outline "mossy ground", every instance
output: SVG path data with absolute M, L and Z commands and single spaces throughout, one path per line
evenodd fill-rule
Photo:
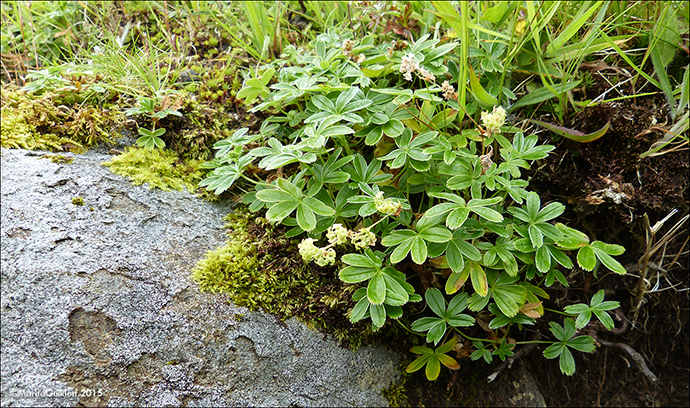
M 196 160 L 189 160 L 185 163 L 181 161 L 175 152 L 167 150 L 148 150 L 136 147 L 128 147 L 123 153 L 104 163 L 112 172 L 129 178 L 134 185 L 141 185 L 147 182 L 150 189 L 157 188 L 168 191 L 172 189 L 181 190 L 185 186 L 189 192 L 195 192 L 199 183 L 203 177 L 203 171 L 199 168 L 200 162 Z
M 20 90 L 15 84 L 2 84 L 0 135 L 0 143 L 2 147 L 35 150 L 68 151 L 83 152 L 86 147 L 102 142 L 109 142 L 116 131 L 116 124 L 124 122 L 124 115 L 116 106 L 106 110 L 94 105 L 83 104 L 85 96 L 75 91 L 45 92 L 39 96 Z
M 369 325 L 362 322 L 354 325 L 347 319 L 347 311 L 355 305 L 350 296 L 358 287 L 344 284 L 337 276 L 338 265 L 323 268 L 312 264 L 305 265 L 298 254 L 297 242 L 285 237 L 285 231 L 280 227 L 271 224 L 263 218 L 251 213 L 244 206 L 239 206 L 226 218 L 229 237 L 225 246 L 208 252 L 193 270 L 192 276 L 202 290 L 229 293 L 236 305 L 255 310 L 262 309 L 267 312 L 278 316 L 283 320 L 296 317 L 307 323 L 310 327 L 328 332 L 345 346 L 355 348 L 364 343 L 382 342 L 382 336 L 373 334 Z

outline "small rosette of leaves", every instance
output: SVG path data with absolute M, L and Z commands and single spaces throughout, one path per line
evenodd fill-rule
M 586 326 L 590 321 L 593 313 L 598 318 L 607 330 L 612 330 L 614 326 L 613 318 L 606 312 L 620 307 L 619 301 L 604 301 L 604 290 L 599 290 L 592 298 L 589 305 L 583 303 L 566 306 L 564 310 L 567 314 L 577 315 L 575 323 L 576 328 L 580 329 Z
M 324 216 L 330 216 L 334 214 L 334 209 L 311 195 L 305 195 L 300 187 L 285 179 L 279 177 L 275 184 L 277 188 L 269 188 L 256 192 L 256 198 L 261 201 L 270 205 L 265 217 L 272 222 L 279 222 L 291 214 L 296 210 L 296 217 L 299 227 L 306 231 L 312 231 L 316 226 L 316 214 Z
M 161 149 L 165 147 L 165 143 L 160 137 L 165 133 L 166 129 L 162 128 L 157 129 L 153 131 L 145 128 L 139 128 L 138 132 L 140 136 L 137 140 L 137 145 L 142 146 L 147 150 L 151 150 L 156 147 L 161 148 Z
M 414 288 L 406 280 L 404 274 L 391 267 L 382 267 L 383 257 L 380 253 L 374 253 L 371 249 L 366 249 L 364 254 L 347 254 L 342 256 L 342 261 L 348 266 L 339 271 L 339 276 L 342 281 L 349 283 L 358 283 L 368 281 L 366 288 L 360 288 L 354 293 L 353 298 L 357 303 L 350 314 L 350 319 L 353 323 L 371 316 L 374 332 L 379 329 L 385 324 L 386 316 L 396 319 L 402 315 L 402 306 L 409 301 L 418 301 L 422 298 L 414 292 Z
M 432 310 L 438 317 L 424 317 L 413 322 L 411 326 L 412 330 L 419 332 L 427 332 L 427 342 L 437 345 L 446 334 L 447 326 L 456 327 L 465 327 L 472 326 L 475 321 L 473 317 L 462 313 L 467 307 L 467 301 L 469 297 L 466 293 L 461 293 L 453 297 L 449 303 L 447 303 L 441 291 L 435 288 L 429 288 L 425 294 L 425 298 L 426 302 Z
M 414 346 L 409 350 L 413 353 L 421 355 L 406 368 L 406 372 L 410 373 L 415 372 L 426 366 L 425 373 L 428 380 L 433 381 L 437 379 L 440 373 L 440 368 L 441 364 L 453 370 L 459 369 L 459 363 L 453 358 L 445 354 L 453 350 L 457 342 L 457 337 L 453 336 L 450 340 L 433 350 L 424 346 Z
M 570 348 L 583 352 L 593 352 L 596 348 L 593 338 L 587 335 L 581 336 L 576 336 L 576 329 L 575 322 L 570 318 L 566 318 L 563 327 L 555 322 L 550 322 L 550 331 L 559 341 L 549 346 L 544 350 L 543 355 L 548 359 L 552 359 L 559 358 L 559 366 L 562 373 L 569 376 L 573 375 L 576 370 L 576 365 Z

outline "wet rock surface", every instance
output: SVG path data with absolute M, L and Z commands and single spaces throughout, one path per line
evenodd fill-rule
M 72 156 L 72 163 L 52 163 L 50 153 L 2 149 L 1 295 L 2 406 L 374 406 L 389 405 L 380 392 L 399 376 L 398 356 L 384 348 L 365 347 L 354 352 L 341 348 L 337 343 L 294 319 L 281 323 L 273 316 L 236 307 L 223 295 L 201 293 L 189 277 L 192 266 L 208 251 L 224 244 L 223 217 L 231 210 L 228 205 L 208 203 L 186 192 L 150 190 L 145 186 L 136 187 L 99 164 L 111 157 L 94 152 Z

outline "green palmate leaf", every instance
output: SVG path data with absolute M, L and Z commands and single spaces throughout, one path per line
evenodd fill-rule
M 499 346 L 494 350 L 492 354 L 497 355 L 498 355 L 501 360 L 501 361 L 505 361 L 506 357 L 511 357 L 509 356 L 515 355 L 514 354 L 511 349 L 515 346 L 514 345 L 508 343 L 506 338 L 503 338 Z
M 365 293 L 367 302 L 373 306 L 385 304 L 386 314 L 395 318 L 400 317 L 402 310 L 398 307 L 407 303 L 410 299 L 410 294 L 414 294 L 414 288 L 406 282 L 403 274 L 391 267 L 381 268 L 382 258 L 367 248 L 364 255 L 358 254 L 349 254 L 343 255 L 342 260 L 347 266 L 339 272 L 340 279 L 349 283 L 358 283 L 369 279 L 366 291 L 360 293 Z M 381 321 L 373 321 L 374 316 L 372 312 L 372 321 L 375 327 L 382 327 Z M 360 310 L 365 306 L 360 306 L 359 313 L 364 313 Z M 362 319 L 367 315 L 361 314 Z M 352 296 L 356 300 L 361 300 Z
M 614 323 L 611 317 L 606 311 L 615 309 L 621 306 L 619 302 L 613 301 L 604 302 L 604 291 L 600 290 L 591 298 L 590 305 L 582 304 L 578 304 L 567 306 L 564 309 L 566 313 L 577 315 L 575 323 L 576 328 L 582 328 L 589 323 L 592 314 L 596 315 L 605 327 L 610 330 L 614 327 Z
M 389 235 L 384 237 L 381 242 L 383 246 L 396 247 L 390 257 L 391 262 L 398 263 L 404 259 L 409 253 L 416 264 L 422 264 L 427 259 L 428 253 L 427 242 L 446 242 L 452 240 L 452 233 L 444 227 L 429 227 L 427 224 L 426 228 L 422 229 L 418 232 L 410 230 L 395 230 Z
M 410 351 L 416 354 L 422 354 L 406 368 L 406 372 L 411 373 L 417 371 L 426 365 L 425 373 L 428 380 L 433 381 L 437 379 L 440 372 L 440 365 L 442 364 L 451 369 L 455 370 L 459 369 L 459 365 L 457 361 L 446 354 L 454 348 L 457 343 L 457 339 L 454 335 L 450 340 L 445 343 L 434 350 L 423 346 L 416 346 L 411 348 Z
M 237 179 L 240 178 L 243 173 L 245 168 L 253 161 L 253 157 L 249 156 L 244 156 L 235 162 L 219 167 L 210 173 L 208 177 L 203 180 L 199 183 L 199 187 L 205 187 L 209 190 L 214 191 L 215 195 L 219 195 L 230 188 Z
M 569 349 L 569 347 L 582 352 L 591 352 L 596 349 L 593 338 L 589 336 L 580 336 L 573 338 L 576 333 L 576 326 L 572 319 L 566 318 L 564 321 L 564 326 L 560 326 L 557 322 L 549 322 L 551 332 L 559 341 L 546 348 L 543 353 L 546 359 L 553 359 L 559 356 L 559 365 L 561 372 L 567 375 L 573 375 L 576 369 L 574 359 Z
M 442 339 L 446 332 L 447 325 L 454 327 L 462 327 L 474 325 L 474 320 L 471 316 L 461 313 L 467 306 L 468 295 L 464 293 L 456 295 L 447 306 L 444 296 L 441 291 L 435 288 L 431 288 L 426 291 L 425 296 L 426 303 L 429 307 L 438 317 L 423 317 L 413 322 L 411 326 L 412 330 L 419 332 L 428 332 L 427 337 L 427 342 L 432 342 L 436 345 Z
M 297 222 L 300 228 L 305 231 L 312 231 L 316 226 L 316 218 L 315 213 L 320 215 L 327 216 L 333 215 L 335 211 L 332 207 L 313 197 L 309 196 L 305 197 L 301 189 L 285 179 L 280 178 L 276 180 L 277 189 L 268 188 L 257 192 L 255 197 L 260 201 L 272 204 L 267 212 L 267 220 L 274 222 L 279 222 L 286 218 L 295 210 L 297 210 Z
M 483 358 L 488 365 L 493 361 L 493 356 L 490 350 L 486 348 L 487 346 L 483 343 L 479 341 L 474 341 L 473 346 L 477 349 L 472 353 L 470 357 L 473 362 L 481 358 Z

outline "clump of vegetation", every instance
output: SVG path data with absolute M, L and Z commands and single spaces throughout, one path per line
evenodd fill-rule
M 83 197 L 75 197 L 71 199 L 73 205 L 74 204 L 76 206 L 82 206 L 84 205 L 84 201 Z
M 74 158 L 70 157 L 66 157 L 61 155 L 43 155 L 45 156 L 41 156 L 41 158 L 49 158 L 53 163 L 60 164 L 69 164 L 73 162 Z
M 334 278 L 335 271 L 315 273 L 313 267 L 292 256 L 297 250 L 297 243 L 285 237 L 284 232 L 261 217 L 256 217 L 243 206 L 239 206 L 225 218 L 230 231 L 228 241 L 224 246 L 208 252 L 192 271 L 192 276 L 202 290 L 229 293 L 236 305 L 255 310 L 261 309 L 279 316 L 283 319 L 298 317 L 313 327 L 321 329 L 337 326 L 342 329 L 332 334 L 340 341 L 352 347 L 358 347 L 365 337 L 371 337 L 371 331 L 365 326 L 361 325 L 353 330 L 345 325 L 346 321 L 340 310 L 350 304 L 351 287 L 347 287 Z
M 64 93 L 46 92 L 39 96 L 33 95 L 10 84 L 2 86 L 3 97 L 1 105 L 2 119 L 0 134 L 3 148 L 21 148 L 33 150 L 40 149 L 58 151 L 70 150 L 83 151 L 84 147 L 92 146 L 100 142 L 109 142 L 117 124 L 122 122 L 124 117 L 116 108 L 106 111 L 94 106 L 64 106 Z
M 149 150 L 141 148 L 128 147 L 125 152 L 102 164 L 108 167 L 116 174 L 127 177 L 135 185 L 141 185 L 147 182 L 150 189 L 157 188 L 168 191 L 172 189 L 180 190 L 184 187 L 190 192 L 196 192 L 199 181 L 203 178 L 203 170 L 201 170 L 199 161 L 190 160 L 185 163 L 181 162 L 176 152 L 165 150 Z
M 545 358 L 560 360 L 550 368 L 572 375 L 577 357 L 571 350 L 591 352 L 600 341 L 595 331 L 610 329 L 626 304 L 604 299 L 603 288 L 623 288 L 633 276 L 634 317 L 643 316 L 645 299 L 674 292 L 689 283 L 671 275 L 688 262 L 680 226 L 689 220 L 686 214 L 654 245 L 654 235 L 679 207 L 687 209 L 687 179 L 677 177 L 688 164 L 678 153 L 687 148 L 689 84 L 687 49 L 689 9 L 685 3 L 528 2 L 137 2 L 2 3 L 3 79 L 26 82 L 23 95 L 3 82 L 2 146 L 73 151 L 105 140 L 127 112 L 129 129 L 138 129 L 138 145 L 111 161 L 110 168 L 150 187 L 195 189 L 198 181 L 210 200 L 241 194 L 251 213 L 237 212 L 227 222 L 233 232 L 228 245 L 210 253 L 193 272 L 202 289 L 232 293 L 237 304 L 287 317 L 296 315 L 356 344 L 362 333 L 403 333 L 391 344 L 411 351 L 406 377 L 410 382 L 423 367 L 426 379 L 451 378 L 448 391 L 455 382 L 461 360 L 509 360 L 520 347 L 543 343 Z M 612 257 L 623 255 L 623 245 L 606 244 L 604 240 L 627 246 L 626 263 L 638 263 L 639 277 Z M 388 389 L 391 402 L 402 402 L 414 385 Z M 527 327 L 543 336 L 541 341 L 527 335 Z M 655 266 L 656 285 L 648 277 Z M 531 124 L 549 130 L 538 134 Z M 627 292 L 605 297 L 627 298 Z M 647 211 L 673 211 L 666 216 Z

